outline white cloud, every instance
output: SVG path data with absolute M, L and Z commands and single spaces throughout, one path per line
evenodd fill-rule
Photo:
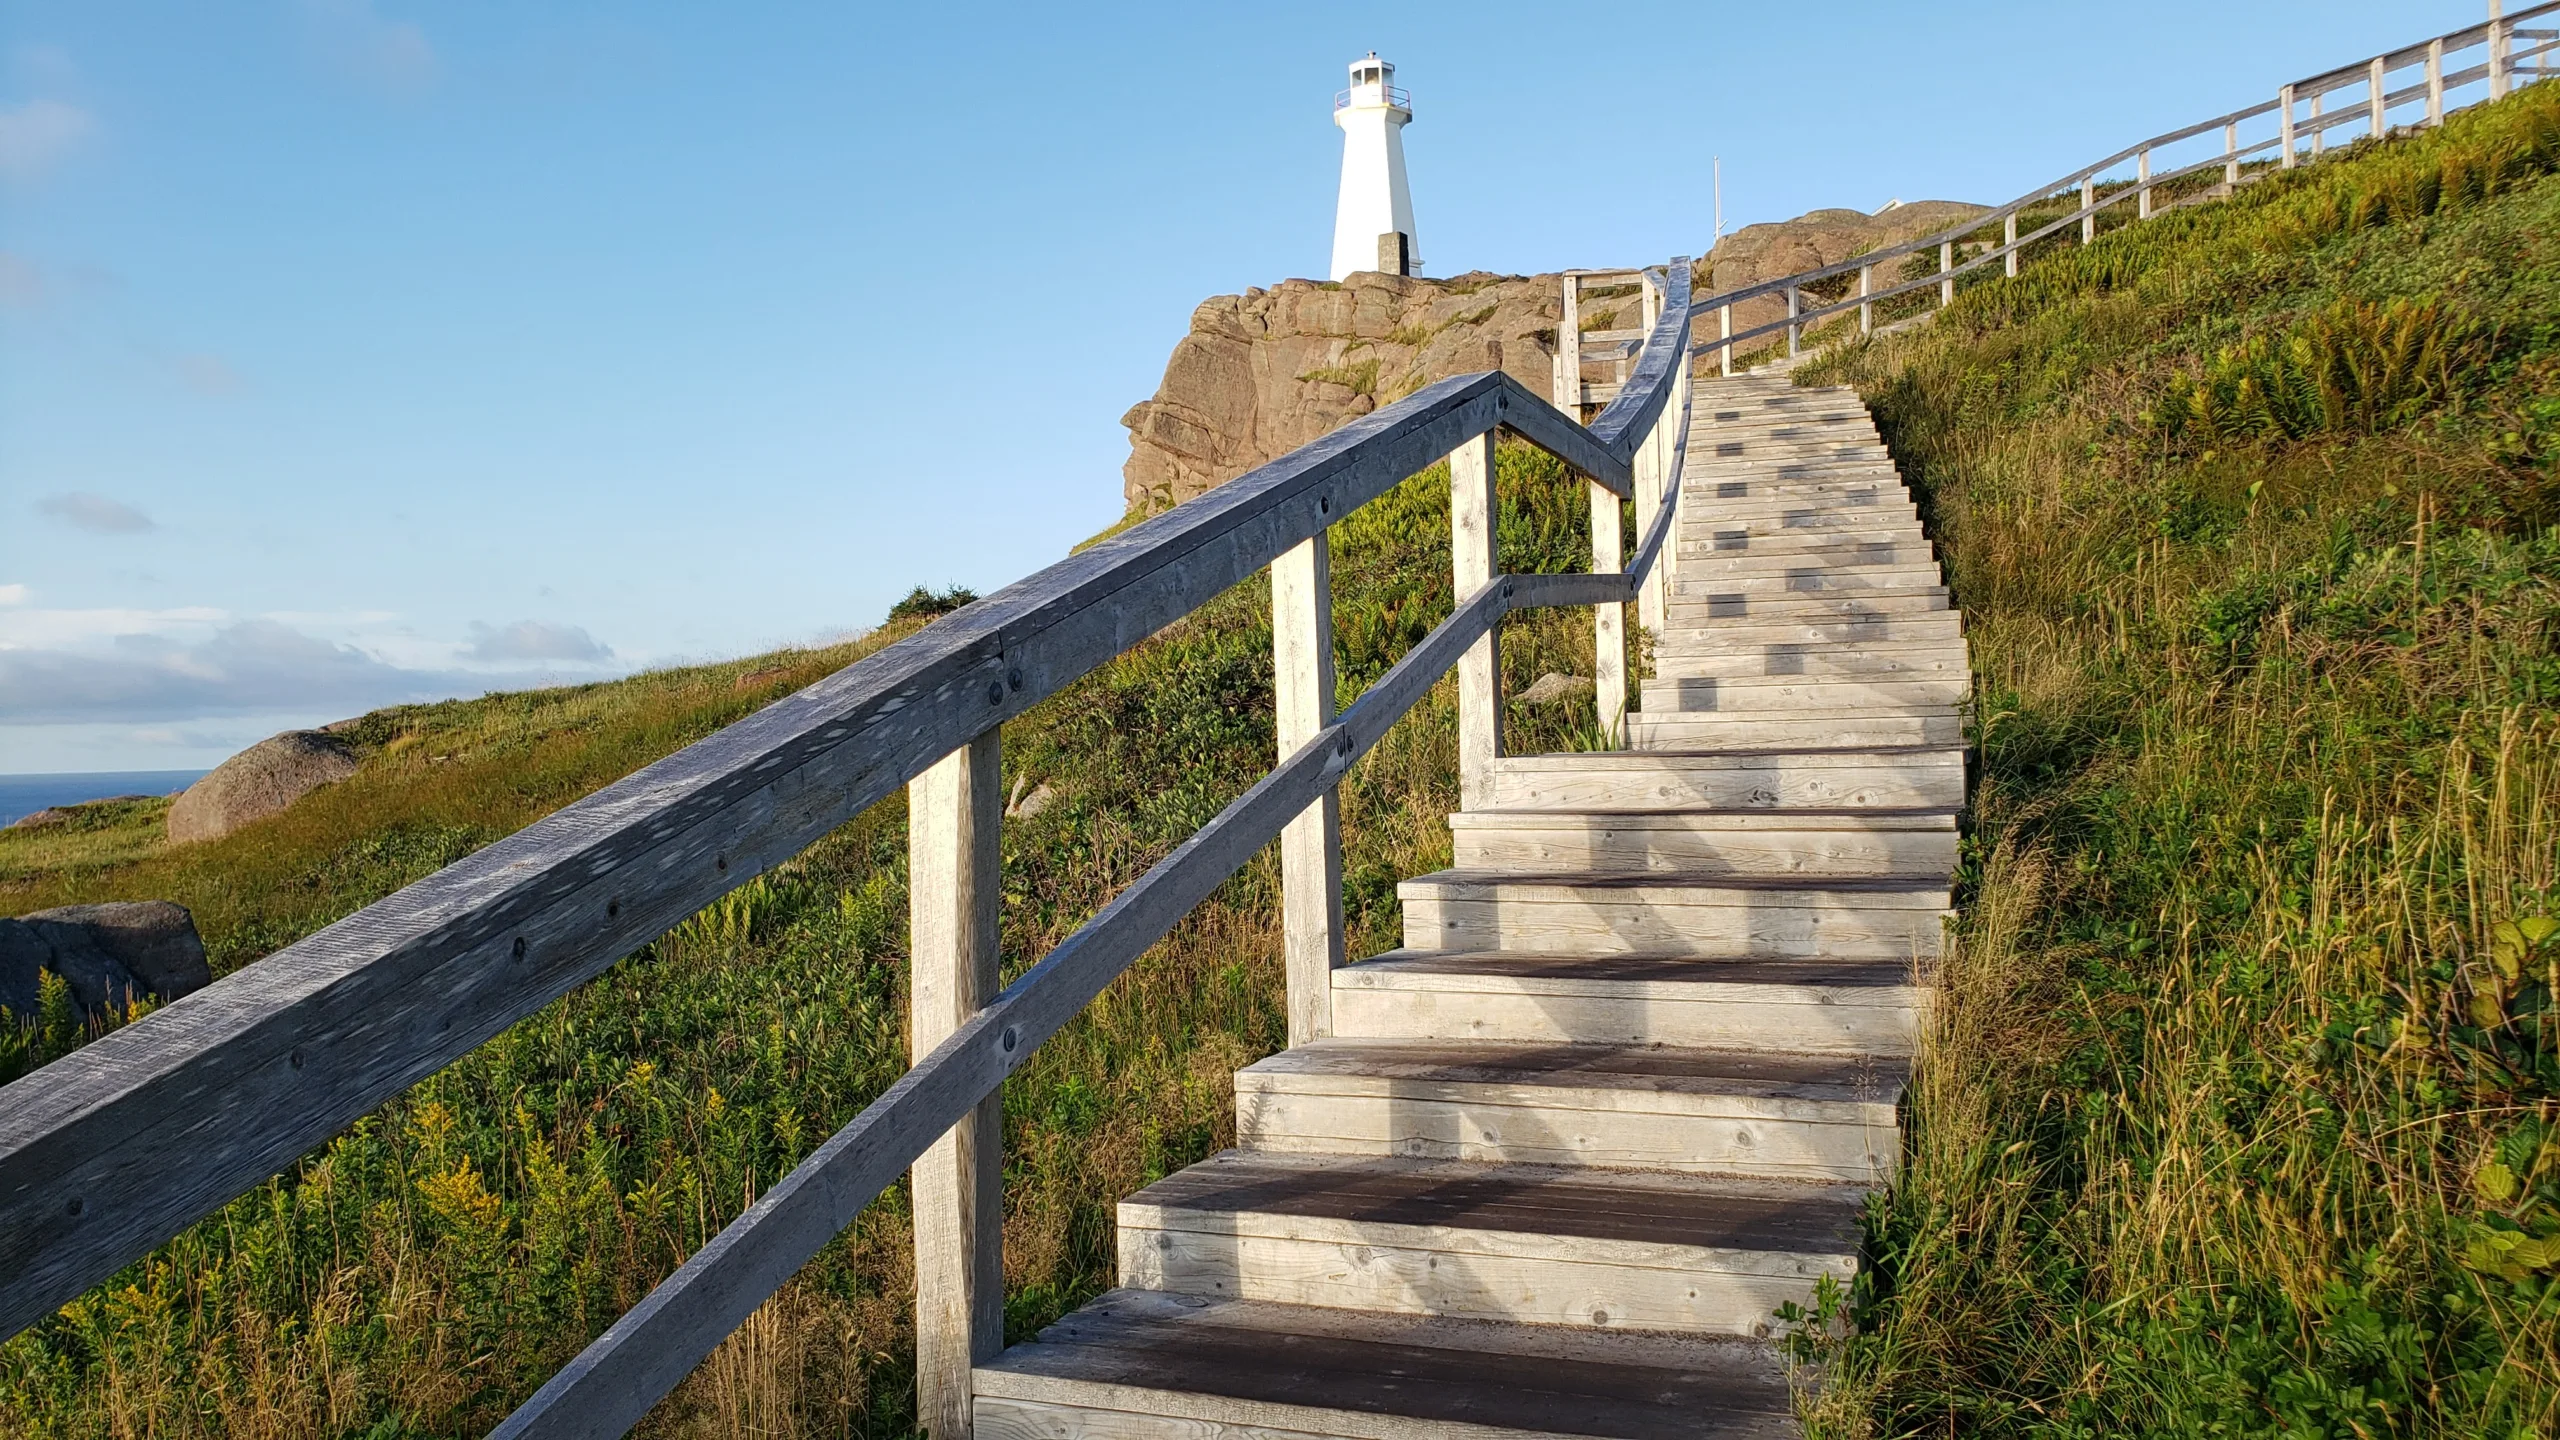
M 31 596 L 30 587 L 23 583 L 0 584 L 0 606 L 14 606 L 23 605 Z
M 137 509 L 108 497 L 86 492 L 52 494 L 38 502 L 37 509 L 48 517 L 73 528 L 96 534 L 132 534 L 149 532 L 157 528 L 156 523 Z
M 477 621 L 471 627 L 472 641 L 463 653 L 466 659 L 488 663 L 541 661 L 595 664 L 611 659 L 612 651 L 580 627 L 548 623 L 527 619 L 496 628 Z
M 221 626 L 193 642 L 151 632 L 118 633 L 105 648 L 0 648 L 0 724 L 97 723 L 151 724 L 280 709 L 333 708 L 354 712 L 384 704 L 478 692 L 487 687 L 480 677 L 458 672 L 401 669 L 355 646 L 334 643 L 268 620 L 244 620 Z
M 23 181 L 37 178 L 50 169 L 94 130 L 96 124 L 89 112 L 69 102 L 41 96 L 11 104 L 0 104 L 0 178 Z
M 414 94 L 433 84 L 438 68 L 436 52 L 418 23 L 381 16 L 369 0 L 305 0 L 302 6 L 306 35 L 315 54 L 331 69 L 373 88 L 392 94 Z

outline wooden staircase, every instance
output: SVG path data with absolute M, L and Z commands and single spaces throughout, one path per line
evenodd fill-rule
M 1403 883 L 1406 948 L 1334 972 L 1333 1033 L 1238 1072 L 1238 1147 L 1146 1188 L 1119 1207 L 1119 1288 L 974 1372 L 980 1440 L 1074 1437 L 1776 1436 L 1794 1433 L 1788 1376 L 1768 1341 L 1776 1308 L 1857 1272 L 1866 1188 L 1891 1180 L 1900 1144 L 1896 1108 L 1925 994 L 1914 972 L 1938 953 L 1965 787 L 1959 709 L 1968 682 L 1964 640 L 1913 506 L 1855 393 L 1754 376 L 1701 387 L 1692 419 L 1663 627 L 1627 751 L 1500 758 L 1487 807 L 1453 814 L 1454 868 Z

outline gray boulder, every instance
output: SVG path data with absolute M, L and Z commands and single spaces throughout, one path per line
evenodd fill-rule
M 50 939 L 64 930 L 75 930 L 90 945 L 117 964 L 150 995 L 166 1002 L 211 984 L 208 957 L 188 909 L 168 901 L 136 901 L 62 906 L 21 917 Z
M 320 731 L 285 731 L 231 757 L 178 797 L 167 817 L 169 839 L 182 843 L 217 838 L 249 823 L 281 812 L 313 789 L 350 777 L 358 767 L 354 754 L 344 742 Z
M 106 952 L 83 926 L 26 919 L 25 926 L 39 936 L 49 951 L 44 965 L 67 983 L 75 1000 L 85 1013 L 124 1007 L 148 992 L 118 960 Z
M 40 975 L 51 959 L 50 945 L 32 927 L 13 919 L 0 919 L 0 1008 L 9 1011 L 12 1022 L 28 1026 L 38 1018 L 40 1006 Z

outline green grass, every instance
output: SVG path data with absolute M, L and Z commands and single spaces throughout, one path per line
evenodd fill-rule
M 420 1086 L 0 1351 L 0 1433 L 16 1436 L 478 1436 L 905 1067 L 904 803 L 893 799 Z M 218 972 L 231 971 L 912 628 L 912 620 L 848 648 L 770 656 L 610 684 L 379 712 L 351 734 L 366 756 L 357 776 L 218 843 L 162 845 L 156 802 L 86 834 L 0 833 L 0 899 L 14 910 L 81 899 L 169 897 L 195 908 Z M 1005 1088 L 1008 1328 L 1019 1336 L 1108 1285 L 1112 1203 L 1232 1139 L 1231 1070 L 1283 1043 L 1275 859 L 1264 854 L 1029 1061 Z M 1005 828 L 1004 967 L 1017 974 L 1269 768 L 1274 758 L 1267 583 L 1240 586 L 1006 728 L 1005 781 L 1048 785 L 1054 802 Z M 908 1221 L 903 1187 L 878 1202 L 649 1420 L 647 1434 L 906 1435 L 911 1430 Z M 1400 929 L 1394 882 L 1448 862 L 1455 710 L 1446 684 L 1344 780 L 1347 908 L 1357 955 L 1391 947 Z M 1335 527 L 1338 655 L 1347 700 L 1449 612 L 1447 473 L 1436 466 Z M 1586 487 L 1544 457 L 1505 444 L 1498 453 L 1503 561 L 1512 570 L 1578 569 L 1588 555 Z M 1549 670 L 1592 673 L 1588 611 L 1517 616 L 1505 629 L 1505 669 L 1515 691 Z M 1564 749 L 1596 728 L 1588 699 L 1513 710 L 1515 745 Z M 82 1038 L 59 1025 L 19 1058 L 43 1059 Z
M 1805 379 L 1860 386 L 1933 523 L 1974 648 L 1978 761 L 1958 934 L 1908 1107 L 1904 1178 L 1871 1209 L 1871 1270 L 1799 1343 L 1834 1379 L 1812 1410 L 1821 1435 L 2518 1436 L 2560 1431 L 2560 938 L 2560 718 L 2560 88 L 2536 87 L 2423 136 L 2382 143 L 2042 256 L 2017 279 L 1972 283 L 1931 327 L 1838 351 Z

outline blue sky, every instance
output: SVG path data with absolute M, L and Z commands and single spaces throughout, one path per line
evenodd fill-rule
M 1436 273 L 1625 263 L 1704 249 L 1714 228 L 1709 156 L 1723 154 L 1728 225 L 1898 198 L 2002 199 L 2136 138 L 2255 100 L 2286 79 L 2478 19 L 2474 3 L 1961 4 L 1800 6 L 1668 5 L 749 6 L 293 0 L 203 5 L 0 0 L 0 772 L 207 765 L 261 735 L 386 703 L 742 653 L 859 630 L 913 583 L 1000 587 L 1118 517 L 1125 408 L 1148 395 L 1200 298 L 1324 269 L 1340 140 L 1327 115 L 1347 61 L 1374 46 L 1416 97 L 1407 144 L 1422 248 Z

